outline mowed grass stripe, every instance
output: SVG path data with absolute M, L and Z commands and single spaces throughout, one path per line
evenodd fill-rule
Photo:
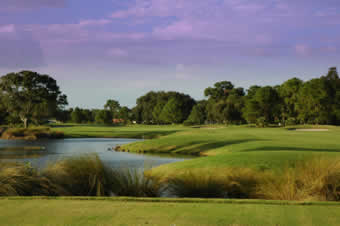
M 56 197 L 50 196 L 11 196 L 7 197 L 3 196 L 5 197 L 0 197 L 0 201 L 16 201 L 21 200 L 25 201 L 36 200 L 55 200 L 64 201 L 62 200 L 71 201 L 98 201 L 121 202 L 145 202 L 158 203 L 156 202 L 165 203 L 200 203 L 223 204 L 235 204 L 240 205 L 244 204 L 265 205 L 292 205 L 309 206 L 313 205 L 320 206 L 340 206 L 340 202 L 304 201 L 265 200 L 255 199 L 232 199 L 194 198 L 149 198 L 127 197 L 95 197 L 85 196 L 87 197 L 77 196 Z
M 98 200 L 52 200 L 35 199 L 37 200 L 0 200 L 0 225 L 337 225 L 340 220 L 340 206 L 327 206 L 313 205 L 309 206 L 295 205 L 287 205 L 233 204 L 197 203 L 142 202 L 129 201 L 105 202 Z

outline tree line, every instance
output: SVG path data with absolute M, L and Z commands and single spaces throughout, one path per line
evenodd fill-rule
M 54 117 L 59 121 L 79 123 L 116 124 L 138 123 L 145 124 L 178 124 L 182 123 L 186 125 L 205 124 L 242 124 L 251 123 L 263 127 L 273 123 L 282 125 L 307 124 L 319 124 L 340 125 L 340 81 L 337 69 L 333 66 L 326 75 L 306 81 L 296 78 L 289 79 L 280 85 L 272 86 L 252 86 L 247 90 L 241 87 L 236 87 L 229 81 L 216 82 L 213 87 L 209 87 L 204 90 L 205 100 L 196 101 L 188 95 L 172 91 L 168 92 L 162 91 L 157 92 L 151 91 L 137 99 L 136 106 L 131 109 L 125 106 L 121 106 L 119 102 L 111 99 L 106 102 L 102 109 L 88 109 L 74 108 L 66 109 L 67 101 L 66 95 L 62 94 L 55 80 L 47 75 L 41 75 L 35 72 L 26 71 L 8 74 L 0 78 L 0 124 L 6 124 L 22 122 L 27 126 L 28 122 L 38 124 L 49 118 Z

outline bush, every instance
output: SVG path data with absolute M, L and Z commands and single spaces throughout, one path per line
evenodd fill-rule
M 64 137 L 64 133 L 62 132 L 57 131 L 53 131 L 48 127 L 33 127 L 28 129 L 22 128 L 10 128 L 5 131 L 2 135 L 2 139 L 16 139 L 35 140 L 45 138 L 55 138 L 55 139 Z
M 297 123 L 297 119 L 293 117 L 291 117 L 287 119 L 285 123 L 287 126 L 291 126 L 299 124 Z
M 259 117 L 261 118 L 257 118 L 256 122 L 256 126 L 259 127 L 264 127 L 268 126 L 268 122 L 266 121 L 264 117 Z
M 95 118 L 95 122 L 99 124 L 112 124 L 113 120 L 112 122 L 112 113 L 110 111 L 106 110 L 101 110 L 97 112 Z
M 183 125 L 186 126 L 192 126 L 196 124 L 197 123 L 192 122 L 194 121 L 187 120 L 183 122 Z

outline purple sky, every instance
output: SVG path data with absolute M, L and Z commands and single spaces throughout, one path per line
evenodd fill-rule
M 108 98 L 118 99 L 122 105 L 134 106 L 136 98 L 150 90 L 175 90 L 187 93 L 198 99 L 203 98 L 203 90 L 218 81 L 229 80 L 238 86 L 247 87 L 254 84 L 263 85 L 275 85 L 295 76 L 305 80 L 325 74 L 330 66 L 340 66 L 340 0 L 172 0 L 1 0 L 0 5 L 0 74 L 27 69 L 49 74 L 57 79 L 62 91 L 68 94 L 70 105 L 91 108 L 102 107 Z

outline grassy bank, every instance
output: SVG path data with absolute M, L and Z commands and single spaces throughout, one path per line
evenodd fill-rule
M 148 125 L 120 126 L 113 126 L 91 125 L 67 124 L 60 125 L 54 125 L 52 130 L 58 131 L 62 131 L 65 135 L 65 137 L 72 138 L 136 138 L 145 139 L 156 138 L 162 136 L 169 135 L 177 132 L 189 130 L 191 129 L 189 127 L 179 126 L 154 126 Z
M 213 169 L 233 166 L 242 167 L 253 167 L 259 169 L 266 169 L 279 168 L 293 164 L 297 161 L 313 157 L 331 157 L 340 156 L 340 143 L 338 138 L 340 137 L 340 128 L 331 126 L 322 126 L 329 131 L 300 131 L 292 129 L 280 128 L 253 128 L 246 126 L 232 126 L 228 127 L 205 127 L 185 130 L 181 131 L 154 139 L 129 144 L 122 146 L 122 150 L 134 152 L 153 152 L 189 154 L 201 155 L 208 156 L 162 166 L 155 170 L 164 173 L 168 173 L 174 170 L 183 170 L 197 168 L 208 168 Z
M 294 167 L 286 168 L 279 172 L 272 170 L 261 171 L 249 168 L 232 168 L 221 170 L 192 170 L 184 172 L 177 172 L 166 177 L 166 174 L 147 176 L 136 169 L 113 169 L 104 164 L 97 155 L 84 155 L 61 160 L 49 165 L 45 168 L 38 170 L 26 163 L 0 162 L 0 196 L 112 196 L 151 197 L 216 198 L 286 200 L 304 201 L 308 200 L 321 201 L 340 201 L 340 159 L 316 159 L 299 163 Z
M 334 204 L 330 206 L 326 203 L 314 203 L 310 205 L 297 204 L 286 202 L 266 203 L 266 201 L 247 202 L 239 201 L 219 202 L 218 200 L 207 202 L 200 202 L 196 200 L 185 199 L 166 201 L 168 200 L 159 201 L 156 199 L 124 199 L 107 198 L 99 200 L 88 198 L 84 200 L 80 198 L 43 199 L 18 199 L 4 199 L 0 200 L 0 225 L 102 225 L 203 225 L 291 225 L 337 225 L 340 220 L 340 206 Z
M 7 128 L 2 130 L 4 131 L 1 131 L 1 139 L 14 140 L 34 140 L 47 138 L 50 139 L 57 139 L 64 138 L 64 133 L 60 131 L 52 130 L 48 127 L 33 127 L 29 128 Z
M 120 148 L 124 151 L 148 153 L 162 153 L 196 155 L 203 155 L 207 157 L 161 166 L 157 170 L 167 174 L 173 170 L 183 170 L 195 168 L 223 168 L 232 166 L 243 167 L 253 167 L 259 169 L 265 169 L 280 168 L 292 164 L 297 161 L 313 157 L 329 157 L 340 156 L 340 144 L 339 140 L 340 132 L 340 127 L 330 126 L 301 126 L 297 128 L 319 128 L 328 129 L 328 131 L 299 131 L 292 128 L 255 128 L 247 126 L 211 126 L 194 128 L 181 126 L 157 126 L 139 125 L 120 127 L 66 124 L 54 127 L 53 130 L 62 131 L 66 137 L 87 137 L 148 138 L 152 139 L 125 145 Z

